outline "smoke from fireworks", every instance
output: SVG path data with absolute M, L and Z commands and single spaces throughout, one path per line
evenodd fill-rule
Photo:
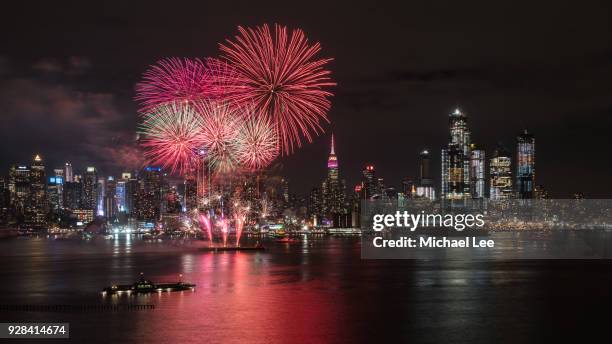
M 152 164 L 160 165 L 166 169 L 170 169 L 171 173 L 178 172 L 182 174 L 192 169 L 194 165 L 194 154 L 204 143 L 200 134 L 203 123 L 201 117 L 190 104 L 178 103 L 171 103 L 159 106 L 149 113 L 141 126 L 141 132 L 145 135 L 141 143 L 145 150 L 144 154 Z
M 295 146 L 301 147 L 302 135 L 311 143 L 313 134 L 317 134 L 322 131 L 320 120 L 328 121 L 327 114 L 331 104 L 328 98 L 333 95 L 324 87 L 336 85 L 330 79 L 330 72 L 323 67 L 332 59 L 315 59 L 315 55 L 320 51 L 320 43 L 310 44 L 301 30 L 293 30 L 289 36 L 287 28 L 276 24 L 273 35 L 267 24 L 254 29 L 239 27 L 240 35 L 236 36 L 234 41 L 229 40 L 219 46 L 225 57 L 236 69 L 238 86 L 229 91 L 228 98 L 239 104 L 254 104 L 257 115 L 263 116 L 272 121 L 278 133 L 279 147 L 285 155 L 291 153 Z

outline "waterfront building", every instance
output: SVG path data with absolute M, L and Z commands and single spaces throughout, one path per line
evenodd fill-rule
M 30 198 L 30 186 L 31 182 L 30 177 L 30 168 L 24 164 L 12 165 L 9 171 L 9 181 L 8 185 L 10 198 L 10 205 L 15 211 L 17 217 L 19 218 L 24 215 L 27 202 Z
M 71 163 L 67 162 L 66 161 L 64 168 L 64 174 L 65 182 L 72 182 L 74 181 L 73 176 L 73 171 Z
M 30 225 L 36 227 L 41 227 L 45 225 L 48 210 L 47 187 L 45 167 L 42 159 L 39 155 L 35 155 L 30 170 L 30 195 L 26 210 L 26 215 L 25 222 Z
M 159 217 L 161 212 L 162 198 L 162 185 L 163 175 L 160 167 L 150 166 L 146 166 L 139 176 L 138 181 L 138 190 L 135 202 L 136 218 L 140 220 L 151 221 L 157 220 Z
M 374 165 L 367 165 L 362 172 L 362 176 L 363 186 L 362 192 L 365 194 L 363 198 L 367 199 L 372 198 L 375 194 L 379 194 L 377 184 L 376 173 Z
M 477 149 L 476 145 L 472 143 L 470 150 L 470 194 L 473 199 L 481 199 L 485 198 L 485 151 L 481 149 Z
M 411 197 L 424 198 L 432 200 L 435 200 L 435 190 L 431 176 L 430 161 L 430 155 L 429 150 L 425 149 L 420 152 L 419 156 L 418 173 L 418 184 L 415 188 L 413 184 L 410 189 L 411 190 L 406 190 L 405 185 L 403 189 L 402 197 Z M 406 193 L 409 191 L 411 193 Z
M 65 182 L 63 189 L 63 202 L 64 208 L 72 210 L 76 209 L 80 209 L 83 203 L 82 198 L 83 190 L 82 186 L 84 185 L 80 182 Z
M 97 211 L 98 191 L 98 181 L 96 168 L 91 166 L 86 168 L 86 172 L 84 174 L 82 178 L 82 182 L 81 209 L 85 209 L 92 210 L 95 212 Z
M 449 200 L 460 200 L 469 198 L 470 194 L 470 170 L 469 166 L 470 148 L 470 141 L 471 133 L 467 125 L 467 116 L 458 109 L 449 115 L 449 142 L 446 148 L 442 148 L 442 160 L 441 165 L 442 169 L 441 192 L 441 198 Z
M 513 198 L 512 171 L 511 168 L 511 158 L 510 154 L 503 146 L 499 145 L 495 151 L 490 161 L 490 200 L 501 200 Z
M 103 213 L 107 220 L 113 220 L 117 215 L 118 208 L 117 193 L 117 182 L 113 176 L 109 176 L 106 181 L 105 185 L 104 194 L 104 204 Z
M 535 137 L 526 130 L 524 130 L 517 138 L 516 165 L 516 180 L 517 198 L 526 199 L 534 198 L 535 174 Z
M 321 187 L 323 202 L 323 212 L 325 216 L 334 226 L 338 226 L 339 218 L 346 214 L 345 195 L 345 182 L 339 178 L 339 165 L 337 157 L 335 153 L 335 146 L 334 137 L 332 134 L 331 139 L 331 146 L 327 164 L 328 171 L 326 179 L 323 182 Z
M 54 211 L 57 211 L 63 208 L 64 200 L 63 194 L 64 182 L 64 176 L 55 174 L 57 175 L 48 177 L 47 192 L 49 204 Z M 58 171 L 57 169 L 53 172 L 57 173 Z M 59 171 L 63 171 L 61 168 Z

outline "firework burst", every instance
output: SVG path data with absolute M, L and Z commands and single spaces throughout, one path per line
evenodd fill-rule
M 178 172 L 182 174 L 193 169 L 195 161 L 195 153 L 203 144 L 202 138 L 199 134 L 203 124 L 201 116 L 189 104 L 179 103 L 172 103 L 159 106 L 149 113 L 139 129 L 145 138 L 140 142 L 145 149 L 145 157 L 153 164 L 160 165 L 164 168 L 170 169 L 171 173 Z
M 278 145 L 282 153 L 290 154 L 296 146 L 300 148 L 303 136 L 311 143 L 312 135 L 322 133 L 321 120 L 328 121 L 327 112 L 330 107 L 329 97 L 333 95 L 324 88 L 335 85 L 330 78 L 330 72 L 323 67 L 332 59 L 316 59 L 315 55 L 320 51 L 320 43 L 310 44 L 301 30 L 293 30 L 289 36 L 287 28 L 276 24 L 272 33 L 268 25 L 252 28 L 239 27 L 240 34 L 235 37 L 235 41 L 228 40 L 219 46 L 224 56 L 236 70 L 236 83 L 227 94 L 229 99 L 238 104 L 254 104 L 256 114 L 270 120 L 278 134 Z
M 226 173 L 232 171 L 238 164 L 234 142 L 236 141 L 240 125 L 240 119 L 232 109 L 225 102 L 210 101 L 199 103 L 198 109 L 203 122 L 198 136 L 206 149 L 206 157 L 211 168 L 218 173 Z
M 160 105 L 173 102 L 185 102 L 187 103 L 199 100 L 206 97 L 215 97 L 219 92 L 218 84 L 216 80 L 219 75 L 212 74 L 207 66 L 207 62 L 197 59 L 166 58 L 159 61 L 148 69 L 143 75 L 143 80 L 136 85 L 136 95 L 135 99 L 141 104 L 141 112 L 148 112 L 152 109 Z M 215 66 L 219 65 L 216 60 L 210 62 Z
M 267 167 L 279 154 L 278 144 L 278 135 L 271 122 L 267 119 L 263 117 L 252 117 L 243 122 L 237 134 L 234 146 L 238 162 L 243 166 L 251 170 L 256 170 Z

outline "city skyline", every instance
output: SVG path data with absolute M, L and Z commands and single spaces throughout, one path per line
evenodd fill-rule
M 280 22 L 291 27 L 303 27 L 313 40 L 320 42 L 326 54 L 336 59 L 329 64 L 336 85 L 326 133 L 334 132 L 348 183 L 358 181 L 363 165 L 370 163 L 398 187 L 401 180 L 416 173 L 418 166 L 415 158 L 424 147 L 435 153 L 446 144 L 446 133 L 439 129 L 446 123 L 448 110 L 459 106 L 469 115 L 475 142 L 491 153 L 499 140 L 510 146 L 519 132 L 526 128 L 539 138 L 538 178 L 545 183 L 555 197 L 569 197 L 577 189 L 594 198 L 611 197 L 612 189 L 605 181 L 612 170 L 612 163 L 600 157 L 606 152 L 608 132 L 612 129 L 608 83 L 611 73 L 604 12 L 588 6 L 578 8 L 556 3 L 554 7 L 560 16 L 550 17 L 546 4 L 532 5 L 529 14 L 512 5 L 500 12 L 481 15 L 486 2 L 470 4 L 450 4 L 452 16 L 438 18 L 439 12 L 426 3 L 375 16 L 367 5 L 350 8 L 336 4 L 315 4 L 300 9 L 299 15 L 281 7 L 266 4 L 253 8 L 228 10 L 227 4 L 215 3 L 205 10 L 195 10 L 185 18 L 166 18 L 160 7 L 148 6 L 146 14 L 140 12 L 143 6 L 103 4 L 95 14 L 77 6 L 60 9 L 46 3 L 29 10 L 29 30 L 21 30 L 8 39 L 0 54 L 0 86 L 8 91 L 0 95 L 0 105 L 4 110 L 0 132 L 0 170 L 5 171 L 11 164 L 39 151 L 54 166 L 70 161 L 79 166 L 93 165 L 106 174 L 119 174 L 124 167 L 141 163 L 133 144 L 137 127 L 134 86 L 148 66 L 164 56 L 209 56 L 215 54 L 217 42 L 236 33 L 236 26 Z M 310 157 L 326 157 L 329 134 L 320 136 L 289 156 L 278 158 L 275 163 L 283 165 L 283 173 L 305 192 L 325 173 L 325 164 L 315 164 Z M 173 34 L 149 23 L 159 19 L 174 29 Z M 508 19 L 520 15 L 524 19 L 520 26 Z M 431 165 L 440 166 L 439 156 L 433 154 Z M 0 25 L 20 26 L 10 18 Z M 541 26 L 542 16 L 551 21 L 551 25 Z M 212 13 L 229 13 L 228 17 L 218 18 Z M 349 32 L 335 30 L 340 22 Z M 573 175 L 571 188 L 564 176 Z M 461 18 L 463 25 L 454 25 L 455 17 Z M 242 20 L 246 16 L 258 20 Z M 67 28 L 80 27 L 79 32 Z
M 490 162 L 497 161 L 498 154 L 503 151 L 509 162 L 508 170 L 509 174 L 509 194 L 516 198 L 520 193 L 519 188 L 519 160 L 524 161 L 525 157 L 519 157 L 519 153 L 525 150 L 524 146 L 525 138 L 533 138 L 533 134 L 526 129 L 521 130 L 515 138 L 514 144 L 518 148 L 509 150 L 505 147 L 513 147 L 498 141 L 496 147 L 487 149 L 480 144 L 475 144 L 470 138 L 472 133 L 468 127 L 466 114 L 457 107 L 449 112 L 450 126 L 450 142 L 461 142 L 461 153 L 466 156 L 460 161 L 463 176 L 460 195 L 451 196 L 447 199 L 463 199 L 463 192 L 469 198 L 476 198 L 489 197 L 493 188 L 492 182 L 493 173 Z M 398 192 L 410 193 L 405 188 L 405 181 L 413 181 L 414 186 L 423 186 L 432 187 L 435 195 L 445 198 L 449 187 L 444 185 L 444 172 L 448 167 L 443 166 L 444 155 L 449 149 L 444 147 L 439 155 L 431 154 L 430 148 L 424 147 L 414 159 L 417 170 L 413 173 L 404 175 L 401 180 L 394 180 L 386 179 L 385 187 L 392 187 Z M 334 133 L 328 135 L 322 135 L 331 138 L 330 151 L 327 161 L 327 180 L 338 180 L 338 165 Z M 112 177 L 118 176 L 125 172 L 136 174 L 149 166 L 156 166 L 150 162 L 138 166 L 121 168 L 117 166 L 117 173 L 102 173 L 101 175 Z M 73 171 L 73 167 L 71 162 L 66 161 L 63 168 L 66 176 L 66 181 L 71 181 L 72 174 L 86 173 L 90 166 L 82 166 Z M 346 182 L 346 174 L 350 175 L 354 173 L 343 171 L 342 185 L 345 195 L 353 187 L 363 182 L 363 175 L 360 171 L 357 180 Z M 316 182 L 310 185 L 298 184 L 292 183 L 292 193 L 303 195 L 309 194 L 313 187 L 318 187 Z M 529 184 L 526 198 L 531 198 L 535 187 L 546 183 L 540 178 L 537 182 L 533 176 L 533 171 L 529 171 L 532 180 Z M 169 169 L 163 169 L 164 175 L 176 185 L 181 184 L 186 177 L 176 175 Z M 428 173 L 426 185 L 422 182 L 422 166 L 421 159 L 425 153 L 427 157 Z M 271 168 L 263 170 L 277 175 L 291 182 L 291 178 L 284 174 L 273 164 Z M 432 158 L 441 162 L 439 166 L 433 166 L 435 171 L 442 171 L 438 174 L 429 172 Z M 583 193 L 578 188 L 565 195 L 565 198 L 571 198 L 578 192 Z M 554 190 L 546 189 L 547 195 L 552 196 L 561 193 Z M 362 169 L 376 165 L 369 162 L 362 162 Z M 457 128 L 455 122 L 454 118 L 463 118 Z M 21 162 L 11 164 L 11 166 L 28 166 Z M 48 165 L 46 169 L 55 170 L 59 167 Z M 34 160 L 39 159 L 42 154 L 34 153 Z M 384 174 L 379 172 L 378 176 L 384 179 Z M 5 175 L 0 172 L 0 177 Z

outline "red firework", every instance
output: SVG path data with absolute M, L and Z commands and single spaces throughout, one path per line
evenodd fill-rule
M 226 45 L 219 44 L 224 56 L 236 69 L 238 82 L 228 94 L 230 100 L 240 105 L 254 104 L 256 114 L 271 120 L 278 133 L 279 147 L 283 153 L 290 154 L 295 146 L 300 147 L 302 136 L 311 142 L 313 133 L 318 134 L 323 131 L 320 123 L 321 119 L 328 122 L 327 112 L 330 108 L 329 98 L 333 94 L 323 88 L 335 85 L 330 78 L 330 72 L 323 67 L 333 59 L 316 59 L 315 55 L 320 51 L 319 43 L 309 44 L 302 30 L 293 30 L 289 36 L 287 28 L 276 24 L 273 35 L 268 25 L 252 28 L 238 27 L 240 34 L 235 37 L 235 41 L 227 40 Z
M 159 61 L 148 69 L 143 75 L 143 80 L 136 85 L 136 95 L 135 99 L 142 105 L 141 112 L 148 112 L 157 106 L 173 102 L 192 102 L 207 97 L 213 97 L 217 95 L 219 91 L 216 81 L 216 76 L 210 72 L 206 62 L 199 59 L 177 58 L 167 58 Z
M 206 101 L 198 104 L 198 108 L 202 121 L 201 129 L 198 136 L 206 150 L 206 158 L 215 172 L 220 173 L 224 173 L 232 171 L 238 165 L 234 143 L 237 137 L 240 121 L 235 112 L 225 102 L 217 101 Z
M 177 172 L 183 174 L 193 168 L 196 161 L 196 154 L 203 144 L 200 132 L 203 124 L 201 116 L 189 104 L 181 103 L 170 103 L 159 106 L 149 114 L 147 119 L 141 124 L 141 131 L 145 138 L 140 142 L 145 149 L 145 155 L 150 163 L 170 169 L 171 173 Z
M 278 136 L 276 131 L 270 121 L 263 117 L 252 117 L 242 123 L 234 142 L 235 150 L 238 162 L 243 166 L 251 170 L 256 170 L 267 167 L 279 154 L 278 144 Z

